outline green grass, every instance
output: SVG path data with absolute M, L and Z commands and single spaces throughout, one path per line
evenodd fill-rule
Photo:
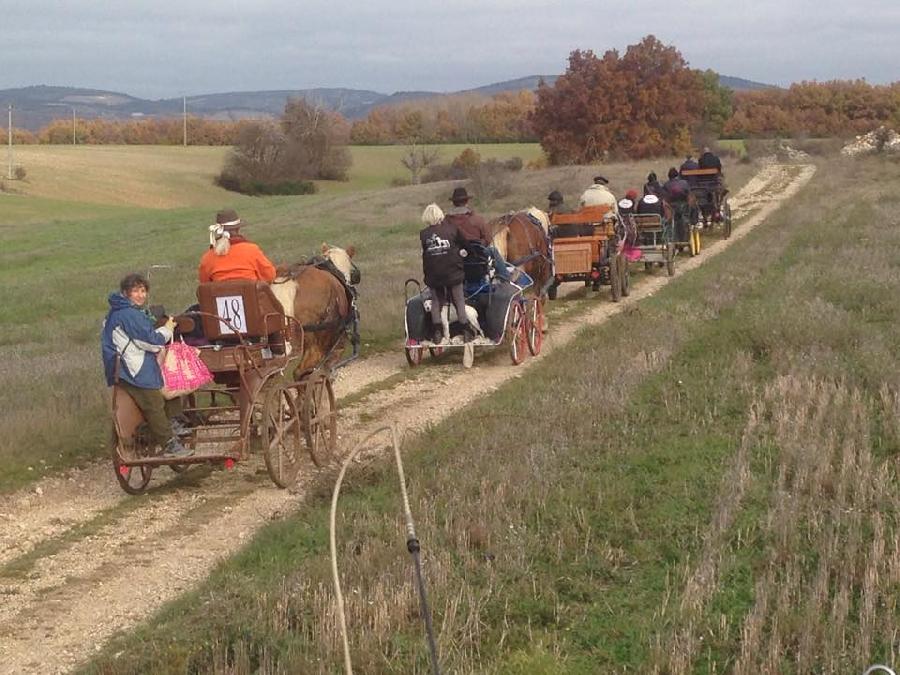
M 141 271 L 151 274 L 151 301 L 177 311 L 194 302 L 196 265 L 207 245 L 207 227 L 219 207 L 233 205 L 247 224 L 244 234 L 259 243 L 273 261 L 290 263 L 317 252 L 322 241 L 341 246 L 355 245 L 363 279 L 360 287 L 364 354 L 398 348 L 402 337 L 403 280 L 421 275 L 417 236 L 422 208 L 431 201 L 447 204 L 453 183 L 297 197 L 244 198 L 228 196 L 204 206 L 149 208 L 140 206 L 145 200 L 176 203 L 198 183 L 199 167 L 220 149 L 187 148 L 193 157 L 184 190 L 175 187 L 181 174 L 160 178 L 161 167 L 184 148 L 89 148 L 90 174 L 97 177 L 88 193 L 116 185 L 115 176 L 132 169 L 128 182 L 136 188 L 131 204 L 74 201 L 81 193 L 58 194 L 59 199 L 21 195 L 0 195 L 0 320 L 0 371 L 5 386 L 0 393 L 0 457 L 5 469 L 0 476 L 0 493 L 16 489 L 40 476 L 107 453 L 109 419 L 97 345 L 101 321 L 107 309 L 106 297 L 126 272 Z M 532 204 L 544 205 L 549 186 L 563 189 L 572 200 L 590 180 L 593 167 L 566 167 L 516 173 L 508 197 L 475 204 L 482 213 L 493 216 Z M 359 162 L 364 174 L 388 184 L 398 147 L 353 148 L 367 160 Z M 651 163 L 608 165 L 607 172 L 617 189 L 640 184 Z M 81 155 L 64 156 L 67 149 L 39 146 L 33 152 L 45 152 L 47 163 L 58 158 L 63 176 Z M 534 146 L 479 146 L 483 156 L 503 156 L 508 152 L 528 157 Z M 729 168 L 729 180 L 736 189 L 753 171 L 752 166 L 736 165 Z
M 528 374 L 406 444 L 407 473 L 446 672 L 547 673 L 646 672 L 861 672 L 869 663 L 889 661 L 900 592 L 892 568 L 900 530 L 900 494 L 896 466 L 900 403 L 900 341 L 893 327 L 900 316 L 900 275 L 895 255 L 900 233 L 880 227 L 893 209 L 878 199 L 900 172 L 896 165 L 874 162 L 823 168 L 810 187 L 738 245 L 603 326 L 584 331 L 564 352 L 552 354 Z M 336 672 L 341 660 L 333 622 L 326 536 L 327 484 L 296 515 L 266 528 L 239 555 L 221 565 L 200 589 L 170 604 L 151 621 L 113 643 L 83 672 Z M 356 669 L 362 672 L 427 672 L 428 666 L 403 539 L 392 466 L 353 468 L 341 506 L 339 551 Z M 857 207 L 834 212 L 818 198 L 839 186 Z M 839 593 L 850 602 L 842 613 Z

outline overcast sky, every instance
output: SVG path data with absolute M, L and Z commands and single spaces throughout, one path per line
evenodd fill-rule
M 435 2 L 428 0 L 369 0 L 363 4 L 331 0 L 109 0 L 0 0 L 0 89 L 39 84 L 101 88 L 152 98 L 230 91 L 344 87 L 391 93 L 400 90 L 454 91 L 534 74 L 559 74 L 565 70 L 567 55 L 574 49 L 621 49 L 650 33 L 678 48 L 692 66 L 780 86 L 804 79 L 865 78 L 874 84 L 900 80 L 900 0 L 758 0 L 751 2 L 712 0 L 618 0 L 462 0 Z

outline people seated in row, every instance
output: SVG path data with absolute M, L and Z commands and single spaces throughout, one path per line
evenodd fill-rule
M 440 207 L 432 203 L 425 208 L 421 218 L 426 227 L 420 231 L 420 237 L 424 280 L 432 294 L 431 313 L 435 343 L 440 343 L 444 336 L 441 317 L 441 308 L 452 301 L 466 341 L 473 341 L 476 335 L 474 328 L 469 325 L 465 308 L 464 283 L 464 255 L 467 239 L 457 224 L 445 216 Z
M 216 214 L 216 224 L 209 226 L 209 248 L 202 257 L 199 265 L 198 276 L 200 283 L 238 279 L 247 279 L 263 281 L 269 283 L 275 280 L 276 268 L 257 245 L 246 239 L 240 232 L 242 222 L 235 211 L 231 209 L 220 211 Z
M 187 431 L 177 418 L 181 411 L 180 399 L 167 400 L 162 396 L 163 378 L 156 356 L 173 337 L 175 322 L 170 316 L 162 326 L 156 328 L 153 316 L 144 308 L 150 287 L 147 278 L 135 273 L 122 278 L 119 291 L 110 293 L 108 298 L 109 310 L 104 321 L 101 336 L 101 350 L 107 384 L 118 386 L 130 395 L 146 420 L 150 441 L 161 448 L 165 455 L 175 457 L 188 457 L 194 452 L 182 444 L 178 437 Z
M 444 216 L 445 219 L 456 226 L 466 241 L 477 243 L 484 247 L 493 260 L 495 273 L 498 278 L 508 281 L 510 280 L 510 274 L 507 263 L 500 252 L 493 244 L 493 239 L 484 218 L 474 212 L 468 205 L 470 198 L 465 187 L 456 187 L 451 196 L 452 208 L 448 210 Z

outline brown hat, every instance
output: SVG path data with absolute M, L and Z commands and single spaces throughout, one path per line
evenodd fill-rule
M 224 229 L 235 230 L 239 228 L 242 224 L 242 221 L 234 209 L 224 209 L 216 213 L 216 225 L 222 226 Z
M 454 204 L 458 202 L 463 203 L 467 202 L 470 198 L 467 192 L 465 187 L 458 187 L 454 189 L 451 198 L 451 200 Z

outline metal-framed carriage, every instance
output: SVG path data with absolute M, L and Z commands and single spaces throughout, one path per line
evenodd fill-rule
M 147 439 L 143 415 L 129 394 L 115 383 L 111 388 L 113 427 L 112 457 L 115 474 L 122 488 L 132 495 L 145 491 L 154 469 L 165 465 L 178 472 L 193 464 L 223 465 L 228 468 L 247 458 L 255 441 L 261 444 L 268 473 L 275 484 L 284 489 L 295 482 L 305 450 L 317 466 L 323 464 L 335 449 L 337 438 L 337 411 L 330 367 L 322 365 L 296 373 L 304 353 L 304 328 L 285 313 L 268 284 L 247 279 L 200 284 L 198 289 L 199 311 L 175 318 L 186 333 L 198 317 L 209 344 L 198 347 L 201 358 L 213 375 L 214 383 L 187 396 L 183 410 L 190 434 L 181 441 L 195 452 L 187 457 L 158 456 Z
M 668 276 L 673 276 L 675 272 L 675 247 L 673 231 L 674 224 L 672 220 L 656 214 L 634 214 L 628 216 L 628 224 L 633 227 L 633 245 L 630 241 L 625 253 L 627 260 L 631 251 L 638 251 L 639 255 L 634 257 L 634 261 L 642 261 L 645 266 L 645 270 L 649 271 L 655 266 L 665 266 Z
M 548 298 L 556 299 L 558 286 L 563 282 L 580 281 L 596 291 L 603 285 L 610 285 L 612 301 L 617 302 L 630 292 L 628 269 L 620 253 L 620 244 L 622 239 L 621 222 L 609 206 L 602 205 L 582 208 L 575 213 L 553 213 L 550 218 L 554 272 L 554 280 L 548 291 Z
M 704 228 L 716 225 L 721 225 L 724 238 L 730 237 L 732 230 L 732 211 L 727 199 L 728 191 L 724 184 L 721 169 L 713 167 L 707 168 L 685 170 L 681 173 L 691 183 L 691 190 L 700 213 L 700 219 Z
M 465 263 L 465 287 L 466 305 L 477 313 L 480 332 L 474 340 L 466 342 L 459 321 L 447 322 L 447 335 L 439 343 L 434 340 L 430 309 L 433 298 L 430 290 L 415 279 L 405 281 L 405 355 L 410 367 L 417 367 L 421 362 L 426 349 L 434 359 L 441 356 L 445 350 L 463 350 L 463 366 L 472 367 L 476 348 L 496 348 L 506 342 L 512 363 L 518 365 L 523 362 L 527 354 L 538 355 L 542 346 L 544 323 L 543 307 L 539 297 L 526 298 L 525 291 L 533 285 L 532 277 L 518 269 L 512 281 L 501 280 L 493 274 L 492 262 L 481 247 L 470 245 L 469 254 Z

